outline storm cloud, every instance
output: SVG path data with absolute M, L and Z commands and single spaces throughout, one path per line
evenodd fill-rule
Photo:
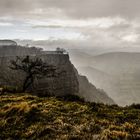
M 0 0 L 0 28 L 1 32 L 0 34 L 0 38 L 22 39 L 45 40 L 51 40 L 49 39 L 58 40 L 65 40 L 69 43 L 69 40 L 75 40 L 71 42 L 75 42 L 77 39 L 76 43 L 81 41 L 90 46 L 102 46 L 100 45 L 109 46 L 107 45 L 114 46 L 121 45 L 121 46 L 130 44 L 133 45 L 139 44 L 140 34 L 140 7 L 139 9 L 140 1 L 138 0 Z
M 120 15 L 126 17 L 130 18 L 134 18 L 140 15 L 140 7 L 139 9 L 140 1 L 138 0 L 21 0 L 0 0 L 0 7 L 1 15 L 8 14 L 22 14 L 33 13 L 33 11 L 35 11 L 39 10 L 45 13 L 47 13 L 47 10 L 53 8 L 51 9 L 61 10 L 65 15 L 70 16 L 76 18 L 82 18 L 97 17 L 116 16 Z

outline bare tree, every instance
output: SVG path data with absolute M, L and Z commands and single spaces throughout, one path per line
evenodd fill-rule
M 11 62 L 10 69 L 18 71 L 20 71 L 24 72 L 26 76 L 25 77 L 24 82 L 23 80 L 22 92 L 24 92 L 32 85 L 33 85 L 35 78 L 42 78 L 44 76 L 51 77 L 56 75 L 56 68 L 54 66 L 50 65 L 48 65 L 41 60 L 43 59 L 37 58 L 32 58 L 32 59 L 28 56 L 27 56 L 23 58 L 21 57 L 16 57 L 16 60 L 12 60 Z

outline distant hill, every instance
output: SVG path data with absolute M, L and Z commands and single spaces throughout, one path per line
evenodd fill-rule
M 3 46 L 17 46 L 17 43 L 15 41 L 11 40 L 0 40 L 0 47 Z
M 104 85 L 104 81 L 100 79 L 103 78 L 104 80 L 107 79 L 108 81 L 109 77 L 111 81 L 111 78 L 109 74 L 95 68 L 91 66 L 84 66 L 82 67 L 78 67 L 78 71 L 79 70 L 81 74 L 87 75 L 89 78 L 89 82 L 90 80 L 93 84 L 95 81 L 95 80 L 99 82 L 99 83 L 103 82 L 102 85 L 103 83 Z
M 72 61 L 76 66 L 78 69 L 79 73 L 86 75 L 88 78 L 95 86 L 105 90 L 110 97 L 117 103 L 121 105 L 123 105 L 135 103 L 140 103 L 140 93 L 139 95 L 140 89 L 140 53 L 119 52 L 115 52 L 102 54 L 95 56 L 88 55 L 87 53 L 81 52 L 88 56 L 86 56 L 84 61 L 80 61 L 84 58 L 80 58 L 80 55 L 74 55 L 74 57 L 72 57 Z
M 91 61 L 92 65 L 93 65 L 100 70 L 102 70 L 109 74 L 119 74 L 123 72 L 129 72 L 134 71 L 138 69 L 140 69 L 140 53 L 133 53 L 121 52 L 117 52 L 115 53 L 108 53 L 100 55 L 94 56 L 92 59 L 92 63 Z
M 113 99 L 116 98 L 116 102 L 123 105 L 127 104 L 136 103 L 140 103 L 140 93 L 139 95 L 140 89 L 140 53 L 127 53 L 122 52 L 118 53 L 109 53 L 100 55 L 93 57 L 92 65 L 96 66 L 96 68 L 105 72 L 111 75 L 111 76 L 116 83 L 116 94 L 114 97 L 109 94 Z
M 78 50 L 74 49 L 76 50 L 70 50 L 69 52 L 70 58 L 72 62 L 76 67 L 76 68 L 82 66 L 80 67 L 87 65 L 85 66 L 89 66 L 91 64 L 90 60 L 91 61 L 93 56 L 85 52 Z
M 86 76 L 82 76 L 80 75 L 78 76 L 79 86 L 79 94 L 77 94 L 81 97 L 85 97 L 83 98 L 87 101 L 93 102 L 93 101 L 97 103 L 113 104 L 115 104 L 115 103 L 103 90 L 96 88 L 93 84 L 89 82 Z

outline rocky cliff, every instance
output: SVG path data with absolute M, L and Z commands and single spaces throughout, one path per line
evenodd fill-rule
M 78 92 L 79 90 L 79 83 L 77 77 L 76 78 L 75 68 L 74 68 L 69 60 L 69 55 L 67 54 L 48 54 L 46 55 L 31 56 L 34 58 L 34 57 L 38 57 L 42 59 L 47 64 L 55 66 L 56 70 L 56 73 L 58 73 L 58 75 L 54 77 L 44 77 L 41 79 L 37 79 L 36 78 L 33 89 L 31 86 L 30 90 L 32 89 L 34 93 L 41 95 L 39 96 L 44 96 L 47 94 L 55 95 L 59 95 L 74 94 Z M 19 81 L 20 82 L 22 83 L 22 79 L 24 79 L 24 74 L 16 71 L 11 71 L 8 66 L 10 65 L 10 60 L 13 60 L 17 57 L 12 56 L 10 57 L 6 56 L 8 57 L 2 57 L 0 58 L 1 74 L 0 76 L 1 80 L 1 85 L 7 84 L 5 85 L 17 85 Z M 19 84 L 18 86 L 20 86 Z
M 67 54 L 43 54 L 39 53 L 38 55 L 30 55 L 33 57 L 37 57 L 41 58 L 44 62 L 50 65 L 52 65 L 56 67 L 56 73 L 60 73 L 55 77 L 44 77 L 41 79 L 36 79 L 33 86 L 28 90 L 30 90 L 34 91 L 32 92 L 41 96 L 45 96 L 48 94 L 60 96 L 62 95 L 75 94 L 85 98 L 87 101 L 104 102 L 102 103 L 113 104 L 113 100 L 108 97 L 107 94 L 99 90 L 89 82 L 85 76 L 80 76 L 77 71 L 76 69 L 71 63 L 69 59 L 69 55 Z M 11 71 L 9 68 L 10 60 L 12 60 L 16 58 L 13 54 L 13 56 L 9 56 L 5 55 L 7 56 L 0 57 L 0 85 L 4 85 L 21 86 L 22 81 L 24 78 L 24 74 L 16 71 Z
M 79 84 L 78 80 L 76 76 L 75 69 L 71 63 L 69 59 L 69 55 L 67 54 L 46 54 L 48 55 L 43 55 L 37 56 L 40 58 L 46 63 L 50 65 L 52 65 L 56 67 L 56 71 L 57 75 L 56 77 L 52 77 L 50 78 L 44 77 L 43 79 L 39 80 L 37 85 L 35 89 L 35 91 L 39 91 L 39 94 L 45 94 L 47 93 L 55 95 L 60 95 L 75 94 L 79 92 Z

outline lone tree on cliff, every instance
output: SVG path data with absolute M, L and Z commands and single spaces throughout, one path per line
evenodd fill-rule
M 65 49 L 57 47 L 56 50 L 56 52 L 60 54 L 64 54 L 68 52 L 65 50 Z
M 22 91 L 23 92 L 24 92 L 32 85 L 33 85 L 35 78 L 43 78 L 43 76 L 48 76 L 46 77 L 55 76 L 55 70 L 56 70 L 54 66 L 50 65 L 48 65 L 41 60 L 43 59 L 37 58 L 32 58 L 32 59 L 28 56 L 27 56 L 23 58 L 21 57 L 16 57 L 16 60 L 12 60 L 11 62 L 10 69 L 24 72 L 25 74 L 25 78 L 23 82 Z

